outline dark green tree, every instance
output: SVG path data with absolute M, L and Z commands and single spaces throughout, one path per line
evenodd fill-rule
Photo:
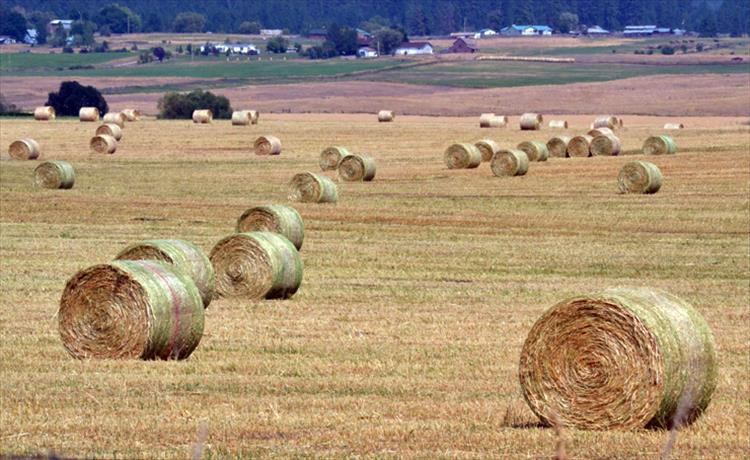
M 404 41 L 404 37 L 402 32 L 392 29 L 384 29 L 376 32 L 374 39 L 374 46 L 378 48 L 381 54 L 385 55 L 390 54 Z
M 90 21 L 76 21 L 71 25 L 70 35 L 72 35 L 76 46 L 91 46 L 95 45 L 94 31 L 96 27 L 96 24 Z
M 202 32 L 204 29 L 207 21 L 206 16 L 195 12 L 183 12 L 178 14 L 173 22 L 173 31 L 179 33 L 189 33 Z
M 63 116 L 78 116 L 81 107 L 96 107 L 100 113 L 108 113 L 108 105 L 106 101 L 99 91 L 92 86 L 85 86 L 81 85 L 76 81 L 64 81 L 61 84 L 58 92 L 53 92 L 49 93 L 46 105 L 54 107 L 57 114 Z
M 574 13 L 566 11 L 560 14 L 555 23 L 555 26 L 563 33 L 567 33 L 578 28 L 579 21 L 578 16 Z
M 20 13 L 16 11 L 7 9 L 0 7 L 0 35 L 7 35 L 21 42 L 26 34 L 27 24 L 26 18 Z
M 141 18 L 127 7 L 114 3 L 101 9 L 96 16 L 95 19 L 99 27 L 107 25 L 113 33 L 129 33 L 141 31 Z
M 173 92 L 167 93 L 159 100 L 157 106 L 159 110 L 159 118 L 170 119 L 190 119 L 194 110 L 210 109 L 213 113 L 214 118 L 221 119 L 227 119 L 231 117 L 232 109 L 229 100 L 223 96 L 217 96 L 210 92 L 205 92 L 201 90 L 195 90 L 186 94 L 182 94 Z
M 243 21 L 239 27 L 238 32 L 242 34 L 260 34 L 260 23 L 253 21 Z
M 146 17 L 145 15 L 145 21 L 143 25 L 143 30 L 146 32 L 154 32 L 165 31 L 164 21 L 162 20 L 162 16 L 154 12 L 150 12 Z
M 281 36 L 277 36 L 271 38 L 267 41 L 266 48 L 268 52 L 273 53 L 285 53 L 289 46 L 289 42 L 285 37 Z

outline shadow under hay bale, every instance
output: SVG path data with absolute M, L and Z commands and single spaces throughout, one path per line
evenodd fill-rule
M 283 205 L 265 205 L 251 208 L 245 211 L 239 218 L 237 222 L 236 229 L 237 233 L 246 233 L 256 231 L 267 231 L 281 234 L 291 241 L 297 250 L 301 249 L 304 237 L 304 224 L 300 215 L 297 210 L 291 207 Z
M 493 157 L 490 164 L 491 169 L 494 175 L 499 177 L 512 176 L 519 176 L 524 175 L 528 172 L 529 163 L 528 156 L 523 150 L 511 149 L 498 151 Z
M 457 143 L 448 147 L 444 153 L 444 161 L 449 169 L 471 169 L 476 168 L 482 163 L 482 155 L 479 149 L 474 144 L 466 143 Z
M 338 194 L 336 185 L 329 177 L 308 172 L 295 174 L 289 184 L 289 201 L 320 203 L 336 203 L 338 200 Z
M 75 172 L 73 167 L 69 162 L 58 160 L 51 160 L 43 163 L 36 167 L 34 173 L 34 178 L 35 184 L 39 187 L 50 189 L 70 189 L 74 186 L 75 180 Z
M 343 158 L 339 164 L 338 170 L 338 174 L 341 180 L 352 182 L 353 181 L 371 181 L 374 179 L 376 172 L 376 164 L 373 158 L 364 154 L 349 154 Z
M 625 164 L 621 169 L 618 176 L 618 189 L 620 193 L 639 193 L 652 194 L 658 192 L 662 185 L 663 181 L 663 177 L 660 170 L 655 164 L 644 161 L 633 161 Z

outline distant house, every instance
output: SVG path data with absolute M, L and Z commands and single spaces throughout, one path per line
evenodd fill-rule
M 656 32 L 657 26 L 655 25 L 633 25 L 629 26 L 626 26 L 623 32 L 624 36 L 632 37 L 636 37 L 651 36 Z
M 367 31 L 359 28 L 355 29 L 357 36 L 357 43 L 361 45 L 365 45 L 370 43 L 372 41 L 373 35 Z
M 392 53 L 395 55 L 414 55 L 433 54 L 433 49 L 432 45 L 428 42 L 404 42 Z
M 480 30 L 473 35 L 473 39 L 478 39 L 491 37 L 497 35 L 496 31 L 492 29 L 485 28 Z
M 259 54 L 258 49 L 252 44 L 235 44 L 230 46 L 230 52 L 234 54 L 255 55 Z
M 470 38 L 475 36 L 477 32 L 452 32 L 454 33 L 450 33 L 450 37 L 453 38 Z
M 0 45 L 4 45 L 15 44 L 16 42 L 16 40 L 9 36 L 4 35 L 0 36 Z
M 36 29 L 26 29 L 26 33 L 23 40 L 26 44 L 30 45 L 34 45 L 38 44 L 38 34 Z
M 604 29 L 597 25 L 596 26 L 590 27 L 586 29 L 586 33 L 589 35 L 594 36 L 600 36 L 607 35 L 611 33 L 609 30 Z
M 49 22 L 47 27 L 48 33 L 50 36 L 54 35 L 57 31 L 61 29 L 68 33 L 71 30 L 74 20 L 66 19 L 56 19 Z
M 359 48 L 357 52 L 357 56 L 361 58 L 373 58 L 378 57 L 378 55 L 377 50 L 368 46 L 367 47 L 363 47 Z
M 475 43 L 472 40 L 463 38 L 458 38 L 450 47 L 442 51 L 444 53 L 474 53 L 479 50 Z
M 538 35 L 547 36 L 552 35 L 552 30 L 549 26 L 543 25 L 517 25 L 513 24 L 500 30 L 500 34 L 506 36 L 533 36 Z
M 260 35 L 265 36 L 281 36 L 283 33 L 282 29 L 261 29 L 260 31 Z

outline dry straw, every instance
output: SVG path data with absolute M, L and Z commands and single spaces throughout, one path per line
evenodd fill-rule
M 251 116 L 247 110 L 237 110 L 232 113 L 231 124 L 237 126 L 243 126 L 251 124 Z
M 526 153 L 524 151 L 515 149 L 499 150 L 493 157 L 490 164 L 493 174 L 498 177 L 509 176 L 519 176 L 527 173 L 529 165 L 529 160 Z
M 254 143 L 254 153 L 257 155 L 279 155 L 281 152 L 281 142 L 278 138 L 273 136 L 268 135 L 266 136 L 261 136 L 256 139 Z
M 104 124 L 115 124 L 121 128 L 124 128 L 127 117 L 121 112 L 109 112 L 105 114 L 102 120 Z
M 675 154 L 677 149 L 676 144 L 671 136 L 663 135 L 658 136 L 651 136 L 645 140 L 642 148 L 642 152 L 647 155 Z
M 549 157 L 549 152 L 546 143 L 539 141 L 525 141 L 517 144 L 517 149 L 524 151 L 527 155 L 529 161 L 547 161 Z
M 210 259 L 216 271 L 216 285 L 218 295 L 226 297 L 244 297 L 254 299 L 289 298 L 299 289 L 303 275 L 303 265 L 297 249 L 285 236 L 270 232 L 250 232 L 236 234 L 225 238 L 218 242 L 211 252 Z
M 481 154 L 482 162 L 487 162 L 491 161 L 493 157 L 500 149 L 500 145 L 496 142 L 492 140 L 488 139 L 485 139 L 478 141 L 474 144 L 479 150 Z
M 594 137 L 590 144 L 590 151 L 593 156 L 614 156 L 619 154 L 621 149 L 621 143 L 618 137 L 614 135 L 602 135 Z
M 449 169 L 469 169 L 478 167 L 482 161 L 482 155 L 479 149 L 474 144 L 466 143 L 457 143 L 448 147 L 444 153 L 444 159 L 446 164 Z
M 633 161 L 625 164 L 620 171 L 618 177 L 618 189 L 620 193 L 636 193 L 651 194 L 655 193 L 661 188 L 663 181 L 663 177 L 658 167 L 652 163 L 644 161 Z
M 125 109 L 120 112 L 126 117 L 126 119 L 130 122 L 139 121 L 141 117 L 141 113 L 139 110 L 135 109 Z
M 326 148 L 320 153 L 319 164 L 322 171 L 332 170 L 336 170 L 342 158 L 350 154 L 350 153 L 346 148 L 338 146 L 331 146 Z
M 39 145 L 35 140 L 28 138 L 17 140 L 10 144 L 8 152 L 10 157 L 17 160 L 33 160 L 38 158 L 40 154 L 40 149 Z
M 373 158 L 364 154 L 349 154 L 343 158 L 339 164 L 338 170 L 338 174 L 341 179 L 345 181 L 370 181 L 374 179 L 376 171 L 376 164 Z
M 237 222 L 236 229 L 237 233 L 245 233 L 255 231 L 268 231 L 281 234 L 294 244 L 296 249 L 300 250 L 302 246 L 304 237 L 304 223 L 299 213 L 292 207 L 281 205 L 266 205 L 262 206 L 257 206 L 246 210 L 239 218 Z
M 208 306 L 214 296 L 215 286 L 215 276 L 213 268 L 208 258 L 202 250 L 194 244 L 187 241 L 174 239 L 165 240 L 146 240 L 131 245 L 122 250 L 114 259 L 121 260 L 156 260 L 170 264 L 177 270 L 188 275 L 192 279 L 199 291 L 204 308 Z
M 53 120 L 56 118 L 56 114 L 55 109 L 51 106 L 44 106 L 35 108 L 34 113 L 34 120 L 44 121 Z
M 546 145 L 549 152 L 550 156 L 555 157 L 564 158 L 568 156 L 567 151 L 569 143 L 572 137 L 568 136 L 559 135 L 561 136 L 555 136 L 549 139 Z
M 593 140 L 593 137 L 589 135 L 580 135 L 574 137 L 570 140 L 568 144 L 568 148 L 567 152 L 569 157 L 590 157 L 590 144 Z
M 112 123 L 107 123 L 99 126 L 94 134 L 100 135 L 101 134 L 112 136 L 115 140 L 120 141 L 122 138 L 122 129 L 119 125 Z
M 591 136 L 592 138 L 597 136 L 606 135 L 615 135 L 614 131 L 613 130 L 609 128 L 604 127 L 602 128 L 594 128 L 589 131 L 588 131 L 587 135 Z
M 524 396 L 533 412 L 545 423 L 550 424 L 555 416 L 562 425 L 585 430 L 631 430 L 647 427 L 664 428 L 692 422 L 707 408 L 716 385 L 717 363 L 714 340 L 710 329 L 699 313 L 688 303 L 667 293 L 642 288 L 638 289 L 611 289 L 597 294 L 578 297 L 561 302 L 550 309 L 534 324 L 522 349 L 519 370 L 519 377 Z
M 593 128 L 608 128 L 613 130 L 620 126 L 619 119 L 615 116 L 609 115 L 611 116 L 604 116 L 596 118 L 593 124 Z
M 549 127 L 551 128 L 566 129 L 568 128 L 568 122 L 565 120 L 551 120 L 549 123 Z
M 681 123 L 667 123 L 664 125 L 664 129 L 673 130 L 684 129 L 684 125 Z
M 485 113 L 480 115 L 480 128 L 487 128 L 502 127 L 506 126 L 508 121 L 506 116 L 497 116 L 493 113 Z
M 520 130 L 540 130 L 543 122 L 543 117 L 541 114 L 531 113 L 524 113 L 520 118 Z
M 71 164 L 65 161 L 57 160 L 51 160 L 43 163 L 36 167 L 34 171 L 34 180 L 36 185 L 43 188 L 54 189 L 69 189 L 74 186 L 75 178 L 75 171 Z
M 259 111 L 253 110 L 249 110 L 248 113 L 250 118 L 251 124 L 255 125 L 258 124 L 260 112 Z
M 338 201 L 338 196 L 336 184 L 329 177 L 308 172 L 296 174 L 289 183 L 289 200 L 300 202 L 329 203 L 334 203 Z
M 99 111 L 96 107 L 81 107 L 79 111 L 79 120 L 83 122 L 93 122 L 98 121 L 100 116 Z
M 194 110 L 192 115 L 192 119 L 194 123 L 199 124 L 207 124 L 212 122 L 213 118 L 213 114 L 212 110 L 208 109 L 202 110 Z
M 104 134 L 100 134 L 93 137 L 90 141 L 90 147 L 92 151 L 96 153 L 107 154 L 114 154 L 117 148 L 117 141 L 114 137 Z
M 394 120 L 395 118 L 395 114 L 393 111 L 387 110 L 382 110 L 378 112 L 378 121 L 381 122 L 390 122 Z
M 58 313 L 59 332 L 64 346 L 72 356 L 80 359 L 95 358 L 125 359 L 129 358 L 154 359 L 186 359 L 198 345 L 203 334 L 204 322 L 204 310 L 198 290 L 190 277 L 161 262 L 140 260 L 136 261 L 117 261 L 107 264 L 93 266 L 78 273 L 69 280 L 63 292 Z

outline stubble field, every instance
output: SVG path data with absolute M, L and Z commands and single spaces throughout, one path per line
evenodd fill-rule
M 143 121 L 127 124 L 118 152 L 109 157 L 90 155 L 87 146 L 96 124 L 61 119 L 50 123 L 5 119 L 0 122 L 0 148 L 4 156 L 11 141 L 28 136 L 40 141 L 43 159 L 66 159 L 77 169 L 76 186 L 68 191 L 34 189 L 31 174 L 38 162 L 0 161 L 0 453 L 133 458 L 187 458 L 197 449 L 206 458 L 265 456 L 292 457 L 549 458 L 555 450 L 555 430 L 540 426 L 522 398 L 516 373 L 520 350 L 529 328 L 545 309 L 570 296 L 616 286 L 647 286 L 666 290 L 693 303 L 710 324 L 717 341 L 720 371 L 717 390 L 705 416 L 679 434 L 671 458 L 746 458 L 750 453 L 750 312 L 750 127 L 739 118 L 680 118 L 689 128 L 674 134 L 678 155 L 647 158 L 661 168 L 666 182 L 655 196 L 617 195 L 616 175 L 650 134 L 658 134 L 668 118 L 627 116 L 621 135 L 627 156 L 533 162 L 524 178 L 495 179 L 486 163 L 475 170 L 447 170 L 441 157 L 452 142 L 493 138 L 507 148 L 523 140 L 546 140 L 558 131 L 524 132 L 510 129 L 479 129 L 476 118 L 397 117 L 394 123 L 377 123 L 372 115 L 262 115 L 259 126 L 233 127 L 226 120 L 202 127 L 187 121 Z M 379 168 L 373 183 L 339 183 L 340 203 L 333 205 L 295 204 L 306 224 L 303 285 L 293 299 L 282 301 L 216 300 L 208 307 L 204 339 L 190 358 L 184 362 L 78 361 L 67 355 L 58 337 L 55 314 L 64 283 L 79 269 L 110 260 L 126 244 L 148 238 L 183 238 L 207 250 L 232 231 L 237 217 L 252 204 L 287 203 L 287 183 L 295 172 L 318 171 L 318 152 L 332 143 L 375 156 Z M 670 434 L 664 431 L 596 432 L 565 430 L 562 435 L 570 458 L 658 458 Z M 273 158 L 257 157 L 250 152 L 253 139 L 269 133 L 283 140 L 283 155 Z M 574 134 L 585 131 L 594 116 L 568 116 Z

